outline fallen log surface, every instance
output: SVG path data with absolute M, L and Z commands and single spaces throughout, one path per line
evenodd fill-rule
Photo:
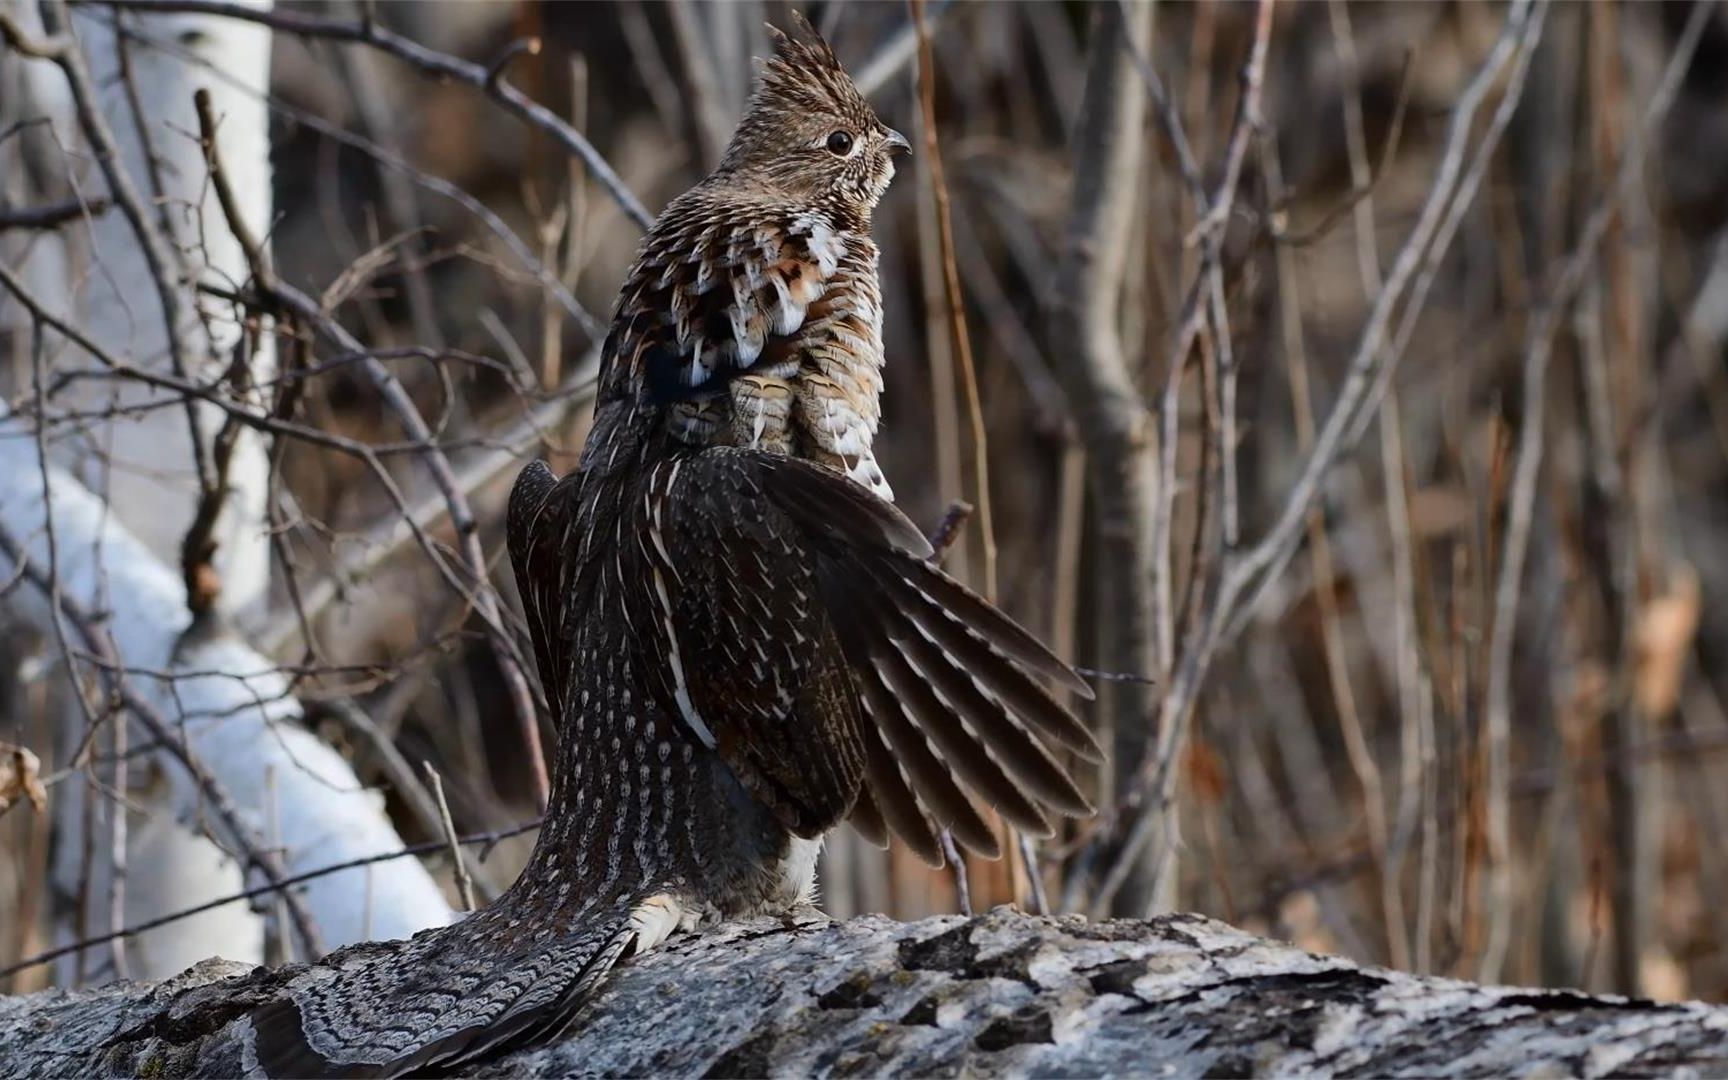
M 1193 914 L 1092 924 L 1077 918 L 1039 918 L 1001 909 L 973 918 L 752 921 L 686 937 L 621 967 L 561 1041 L 512 1054 L 478 1070 L 485 1076 L 643 1075 L 681 1076 L 934 1075 L 1043 1076 L 1159 1073 L 1165 1075 L 1728 1075 L 1728 1006 L 1656 1003 L 1568 991 L 1491 987 L 1360 966 L 1251 935 Z M 168 981 L 0 998 L 0 1075 L 235 1075 L 244 1065 L 245 1012 L 274 994 L 282 975 L 211 959 Z

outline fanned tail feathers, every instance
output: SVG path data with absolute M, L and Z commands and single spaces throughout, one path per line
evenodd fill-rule
M 360 945 L 333 955 L 290 980 L 279 999 L 251 1012 L 252 1050 L 241 1062 L 248 1073 L 277 1077 L 394 1076 L 451 1070 L 510 1049 L 552 1037 L 566 1028 L 598 983 L 626 954 L 635 938 L 626 902 L 589 908 L 581 927 L 559 939 L 503 951 L 478 933 L 477 919 L 417 935 L 411 942 Z
M 518 1000 L 495 1019 L 448 1034 L 389 1064 L 384 1075 L 403 1076 L 435 1069 L 451 1070 L 518 1047 L 535 1045 L 554 1038 L 566 1030 L 599 982 L 630 950 L 634 935 L 626 917 L 622 925 L 597 933 L 592 931 L 552 952 L 545 982 L 556 988 L 548 994 L 541 985 L 531 985 Z
M 942 858 L 937 829 L 948 828 L 960 844 L 988 858 L 1000 855 L 1000 845 L 966 788 L 1030 835 L 1051 835 L 1051 815 L 1086 816 L 1093 809 L 1053 754 L 1070 752 L 1087 761 L 1102 761 L 1103 754 L 1087 728 L 1044 686 L 1045 679 L 1087 699 L 1093 696 L 1085 681 L 1014 621 L 929 561 L 930 545 L 901 512 L 862 489 L 808 463 L 764 456 L 759 463 L 766 492 L 817 540 L 823 553 L 820 580 L 828 612 L 859 684 L 865 715 L 865 775 L 870 796 L 853 818 L 868 838 L 891 830 L 928 862 L 939 866 Z

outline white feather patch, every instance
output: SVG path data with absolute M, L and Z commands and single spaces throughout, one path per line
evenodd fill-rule
M 775 318 L 776 332 L 781 335 L 790 335 L 798 330 L 805 318 L 805 305 L 799 302 L 792 294 L 783 276 L 776 274 L 771 274 L 770 279 L 778 295 L 779 302 Z
M 690 695 L 682 662 L 669 596 L 660 568 L 654 565 L 651 569 L 656 597 L 659 601 L 663 625 L 666 632 L 668 644 L 667 661 L 673 672 L 675 701 L 683 718 L 702 744 L 709 749 L 714 749 L 718 743 L 711 730 L 700 715 Z
M 821 277 L 825 279 L 833 274 L 845 252 L 845 239 L 843 234 L 836 232 L 819 213 L 807 213 L 794 220 L 792 232 L 797 235 L 805 235 L 811 255 L 818 263 Z
M 816 894 L 816 867 L 822 844 L 822 838 L 807 839 L 792 836 L 786 855 L 781 859 L 779 867 L 784 895 L 794 903 L 801 904 L 813 902 Z

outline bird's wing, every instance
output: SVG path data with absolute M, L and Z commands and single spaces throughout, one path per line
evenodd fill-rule
M 561 598 L 566 591 L 564 547 L 567 515 L 571 501 L 559 488 L 576 482 L 574 475 L 560 481 L 544 461 L 535 460 L 523 468 L 513 486 L 506 514 L 506 540 L 544 691 L 555 726 L 562 724 L 561 684 L 568 670 L 563 636 Z
M 1089 698 L 1088 686 L 1022 627 L 929 562 L 930 544 L 903 513 L 846 478 L 811 462 L 740 448 L 712 448 L 658 462 L 645 480 L 637 551 L 643 571 L 632 597 L 638 629 L 662 677 L 656 683 L 665 708 L 683 717 L 695 737 L 717 751 L 755 796 L 794 831 L 811 836 L 852 812 L 867 835 L 896 834 L 927 862 L 941 863 L 939 829 L 950 829 L 959 844 L 990 857 L 1000 844 L 975 803 L 988 804 L 1029 834 L 1049 835 L 1051 815 L 1085 815 L 1092 809 L 1054 755 L 1065 751 L 1094 762 L 1103 756 L 1088 730 L 1045 689 L 1044 679 Z M 560 556 L 540 546 L 558 540 L 550 509 L 541 510 L 521 564 L 534 568 L 533 592 L 548 606 L 547 582 L 558 582 Z M 554 637 L 540 659 L 552 671 L 564 670 Z
M 736 209 L 725 214 L 703 212 L 700 206 L 670 211 L 644 248 L 621 292 L 614 327 L 619 361 L 629 363 L 660 404 L 678 401 L 717 391 L 736 373 L 791 358 L 791 341 L 844 257 L 845 243 L 813 214 L 763 207 Z
M 644 579 L 633 602 L 658 643 L 663 705 L 686 721 L 694 736 L 715 750 L 756 798 L 791 831 L 808 838 L 838 824 L 852 809 L 864 769 L 857 690 L 821 599 L 816 555 L 802 530 L 762 493 L 751 460 L 707 451 L 657 462 L 645 479 L 643 517 L 638 539 Z
M 1096 762 L 1103 755 L 1086 727 L 1053 697 L 1041 680 L 1049 680 L 1086 698 L 1092 694 L 1083 680 L 1015 622 L 929 562 L 930 547 L 906 517 L 859 487 L 806 462 L 749 451 L 716 449 L 706 453 L 748 460 L 758 487 L 811 539 L 821 600 L 861 692 L 868 801 L 862 824 L 877 833 L 877 818 L 931 863 L 942 861 L 933 825 L 950 829 L 960 843 L 987 856 L 998 853 L 998 842 L 968 794 L 996 808 L 1012 824 L 1037 836 L 1051 833 L 1049 815 L 1083 816 L 1092 810 L 1054 754 L 1065 751 Z

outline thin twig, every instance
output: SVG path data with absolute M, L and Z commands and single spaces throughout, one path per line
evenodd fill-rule
M 196 620 L 211 611 L 220 593 L 220 583 L 212 565 L 216 547 L 215 531 L 229 494 L 229 473 L 241 426 L 232 414 L 227 414 L 213 442 L 209 468 L 202 471 L 198 503 L 182 545 L 181 566 L 190 609 Z M 275 281 L 269 258 L 246 221 L 226 172 L 221 167 L 215 144 L 216 123 L 208 90 L 200 88 L 193 97 L 199 123 L 201 149 L 225 219 L 255 279 Z M 252 385 L 250 334 L 243 328 L 228 375 L 235 399 L 242 400 Z
M 1637 643 L 1645 611 L 1642 604 L 1644 557 L 1641 535 L 1656 535 L 1662 526 L 1642 520 L 1644 461 L 1649 457 L 1648 392 L 1641 384 L 1647 346 L 1641 334 L 1651 317 L 1640 300 L 1654 298 L 1634 277 L 1631 235 L 1649 227 L 1634 201 L 1626 202 L 1626 211 L 1609 225 L 1591 302 L 1579 305 L 1584 433 L 1590 467 L 1583 476 L 1586 556 L 1599 568 L 1593 576 L 1605 608 L 1603 652 L 1611 673 L 1602 730 L 1604 749 L 1625 764 L 1609 772 L 1606 783 L 1613 941 L 1612 978 L 1617 992 L 1642 994 L 1658 861 L 1652 836 L 1660 814 L 1650 783 L 1620 750 L 1635 743 L 1646 726 L 1662 723 L 1664 716 L 1648 714 L 1637 692 L 1641 648 Z M 1622 120 L 1629 112 L 1621 70 L 1621 16 L 1615 8 L 1591 8 L 1588 18 L 1589 54 L 1595 88 L 1591 93 L 1597 167 L 1604 174 L 1613 168 L 1623 140 Z
M 1624 151 L 1615 178 L 1581 228 L 1578 241 L 1532 324 L 1525 343 L 1522 394 L 1525 405 L 1524 421 L 1520 429 L 1490 635 L 1485 713 L 1490 871 L 1489 935 L 1480 968 L 1484 981 L 1496 980 L 1509 945 L 1512 900 L 1511 835 L 1509 802 L 1511 663 L 1518 604 L 1543 452 L 1547 369 L 1555 333 L 1593 264 L 1602 237 L 1644 163 L 1645 150 L 1687 72 L 1704 29 L 1717 6 L 1702 2 L 1695 4 L 1662 77 Z
M 1365 737 L 1345 653 L 1335 574 L 1327 532 L 1325 507 L 1315 506 L 1308 521 L 1309 556 L 1314 580 L 1312 591 L 1319 614 L 1322 653 L 1347 758 L 1360 785 L 1370 849 L 1383 879 L 1386 875 L 1386 833 L 1379 771 Z M 1280 244 L 1273 253 L 1277 269 L 1279 303 L 1297 449 L 1303 453 L 1312 448 L 1314 421 L 1308 362 L 1301 321 L 1302 293 L 1293 248 Z M 1285 192 L 1277 145 L 1269 136 L 1263 146 L 1262 172 L 1266 180 L 1268 200 L 1276 203 Z
M 406 804 L 415 822 L 427 833 L 436 834 L 443 830 L 438 804 L 424 782 L 414 771 L 406 758 L 394 744 L 387 733 L 353 700 L 345 697 L 319 701 L 304 700 L 309 723 L 321 715 L 331 717 L 344 728 L 350 737 L 359 740 L 363 747 L 356 755 L 362 762 L 369 755 L 382 771 L 384 780 Z
M 1096 534 L 1091 587 L 1098 599 L 1099 663 L 1112 670 L 1141 673 L 1156 669 L 1158 653 L 1150 519 L 1156 496 L 1154 426 L 1130 371 L 1121 335 L 1119 309 L 1145 140 L 1142 131 L 1146 96 L 1128 73 L 1128 47 L 1149 37 L 1152 12 L 1147 4 L 1094 6 L 1087 55 L 1087 74 L 1074 141 L 1073 182 L 1068 222 L 1062 239 L 1049 312 L 1051 340 L 1067 343 L 1073 354 L 1056 368 L 1084 455 L 1092 502 L 1090 526 Z M 1108 800 L 1144 753 L 1153 698 L 1143 685 L 1125 682 L 1102 690 L 1093 728 L 1113 759 L 1100 778 L 1100 798 Z M 1084 886 L 1082 873 L 1071 873 L 1063 889 L 1063 907 L 1074 907 Z
M 110 708 L 98 716 L 72 662 L 66 617 L 61 602 L 59 546 L 53 514 L 45 512 L 43 522 L 48 558 L 48 601 L 55 642 L 66 662 L 72 692 L 85 721 L 83 743 L 71 758 L 80 765 L 99 734 L 101 722 L 115 714 Z M 81 833 L 81 865 L 75 907 L 76 928 L 83 935 L 90 906 L 89 887 L 94 851 L 94 816 L 90 793 L 86 793 Z M 45 319 L 33 310 L 31 361 L 32 365 L 32 386 L 37 410 L 45 410 Z M 37 463 L 45 505 L 52 496 L 47 428 L 39 423 L 33 429 Z M 80 951 L 75 964 L 75 984 L 84 982 L 86 956 Z M 23 581 L 27 575 L 23 560 L 15 560 L 15 578 Z M 117 948 L 112 955 L 118 970 L 125 967 L 124 951 Z M 123 716 L 114 721 L 121 726 L 125 723 Z M 117 799 L 115 809 L 124 812 Z
M 979 519 L 983 561 L 983 595 L 994 602 L 997 594 L 997 553 L 990 488 L 988 440 L 983 419 L 979 389 L 957 268 L 949 196 L 936 126 L 934 58 L 923 0 L 909 0 L 912 17 L 918 33 L 919 77 L 918 82 L 924 144 L 934 195 L 945 299 L 951 338 L 964 391 L 972 442 L 974 477 L 974 499 Z
M 962 500 L 954 500 L 928 538 L 933 549 L 933 559 L 939 562 L 943 556 L 956 542 L 973 511 L 972 506 Z M 939 838 L 946 861 L 954 877 L 958 905 L 962 914 L 970 916 L 972 912 L 968 866 L 963 854 L 954 842 L 950 831 L 944 827 Z
M 542 49 L 541 39 L 537 37 L 515 39 L 506 46 L 487 68 L 484 89 L 490 94 L 496 95 L 509 65 L 513 60 L 522 55 L 538 56 Z
M 1414 592 L 1406 501 L 1404 497 L 1402 439 L 1395 395 L 1387 394 L 1381 406 L 1382 475 L 1389 532 L 1392 540 L 1395 596 L 1395 641 L 1404 763 L 1414 763 L 1415 685 L 1419 667 L 1414 651 Z M 1366 297 L 1379 293 L 1382 274 L 1376 242 L 1374 207 L 1371 193 L 1375 178 L 1370 169 L 1361 108 L 1359 63 L 1347 5 L 1341 0 L 1330 0 L 1328 10 L 1337 53 L 1345 82 L 1343 92 L 1346 144 L 1353 188 L 1365 192 L 1354 204 L 1358 268 Z M 1343 727 L 1347 751 L 1363 789 L 1365 816 L 1380 878 L 1381 905 L 1390 962 L 1396 969 L 1407 970 L 1411 960 L 1401 887 L 1401 860 L 1391 848 L 1380 770 L 1357 717 Z M 1415 784 L 1400 783 L 1403 806 L 1415 811 L 1410 799 L 1420 792 Z M 1316 557 L 1324 540 L 1323 535 L 1316 540 Z M 1332 646 L 1337 646 L 1335 623 Z
M 1125 47 L 1151 98 L 1163 128 L 1176 154 L 1179 170 L 1197 205 L 1203 205 L 1207 198 L 1203 181 L 1183 124 L 1159 76 L 1136 41 L 1127 40 Z M 1119 5 L 1126 11 L 1133 0 L 1119 0 Z
M 367 18 L 352 22 L 281 9 L 256 8 L 222 0 L 72 0 L 76 3 L 152 13 L 193 13 L 219 16 L 257 23 L 285 33 L 369 46 L 402 60 L 425 73 L 478 88 L 522 121 L 543 131 L 570 152 L 582 158 L 589 170 L 631 219 L 644 231 L 652 224 L 652 217 L 588 140 L 555 113 L 537 103 L 485 67 L 423 46 Z
M 1195 537 L 1197 558 L 1191 569 L 1190 585 L 1209 594 L 1206 606 L 1215 607 L 1219 591 L 1204 580 L 1223 568 L 1225 551 L 1233 549 L 1236 537 L 1235 412 L 1236 365 L 1225 315 L 1223 272 L 1223 240 L 1250 140 L 1262 123 L 1260 103 L 1271 34 L 1274 0 L 1258 0 L 1253 41 L 1243 72 L 1237 109 L 1226 146 L 1224 175 L 1211 193 L 1197 193 L 1199 222 L 1184 244 L 1199 246 L 1202 257 L 1189 289 L 1166 371 L 1166 382 L 1160 406 L 1159 495 L 1153 515 L 1152 556 L 1157 595 L 1163 598 L 1159 622 L 1160 661 L 1165 672 L 1177 663 L 1169 589 L 1172 578 L 1170 544 L 1176 486 L 1180 384 L 1188 356 L 1206 323 L 1212 325 L 1210 391 L 1216 415 L 1205 448 L 1217 477 L 1216 486 L 1203 484 L 1200 493 L 1204 501 Z M 1142 755 L 1132 766 L 1142 775 L 1150 768 L 1168 776 L 1184 743 L 1190 698 L 1177 677 L 1161 702 L 1155 753 Z M 1118 849 L 1093 902 L 1094 911 L 1105 911 L 1132 872 L 1138 853 L 1131 844 Z M 1206 618 L 1190 603 L 1180 666 L 1187 667 L 1203 646 Z M 1155 903 L 1169 865 L 1164 846 L 1146 869 L 1140 907 Z M 1218 520 L 1215 536 L 1208 537 L 1208 518 L 1215 514 Z
M 40 0 L 39 9 L 43 29 L 51 36 L 48 43 L 30 43 L 8 13 L 0 11 L 0 34 L 14 50 L 52 61 L 60 68 L 70 90 L 79 123 L 113 198 L 128 223 L 144 260 L 161 310 L 164 338 L 172 371 L 183 379 L 191 376 L 187 346 L 183 336 L 183 315 L 172 247 L 157 221 L 147 212 L 146 203 L 126 169 L 114 134 L 99 105 L 99 94 L 83 54 L 72 38 L 65 0 Z M 202 485 L 210 482 L 195 402 L 181 402 L 186 413 L 188 437 L 197 474 Z
M 492 642 L 521 726 L 541 806 L 550 791 L 539 737 L 537 709 L 521 655 L 503 622 L 474 519 L 465 495 L 447 459 L 405 388 L 391 371 L 314 301 L 269 273 L 268 262 L 261 261 L 256 268 L 265 272 L 254 282 L 275 309 L 292 312 L 345 352 L 362 358 L 361 366 L 396 416 L 429 469 L 447 507 L 471 581 L 446 577 L 478 612 Z M 113 369 L 124 367 L 62 319 L 56 318 L 30 296 L 16 276 L 0 265 L 0 282 L 34 314 Z M 416 522 L 407 517 L 407 504 L 372 449 L 354 441 L 322 436 L 317 441 L 343 445 L 374 465 L 374 470 L 437 567 L 448 576 L 450 570 Z M 214 401 L 244 423 L 269 428 L 282 426 L 185 380 L 126 367 L 136 377 Z M 209 149 L 214 174 L 220 174 L 220 156 L 213 142 Z
M 116 138 L 98 106 L 96 89 L 83 55 L 69 36 L 69 21 L 63 0 L 43 0 L 39 8 L 44 29 L 50 36 L 49 42 L 30 42 L 8 13 L 0 12 L 0 35 L 17 52 L 55 62 L 65 76 L 82 128 L 116 204 L 127 219 L 147 265 L 161 306 L 168 349 L 176 373 L 184 375 L 188 371 L 181 331 L 180 299 L 170 269 L 170 247 L 146 209 L 145 202 L 122 165 Z
M 1475 114 L 1508 67 L 1513 67 L 1496 121 L 1516 106 L 1532 50 L 1540 39 L 1545 2 L 1532 9 L 1531 0 L 1520 0 L 1513 8 L 1487 59 L 1461 94 L 1453 112 L 1438 173 L 1417 220 L 1365 322 L 1344 383 L 1272 527 L 1256 545 L 1227 559 L 1218 589 L 1195 636 L 1190 641 L 1161 707 L 1160 753 L 1144 762 L 1125 799 L 1125 809 L 1135 810 L 1121 859 L 1131 858 L 1158 831 L 1160 850 L 1175 842 L 1174 831 L 1164 828 L 1173 793 L 1174 742 L 1179 741 L 1216 647 L 1298 546 L 1322 480 L 1351 442 L 1345 437 L 1362 410 L 1377 403 L 1382 345 L 1396 306 L 1419 271 L 1439 263 L 1451 234 L 1437 235 L 1455 200 L 1466 206 L 1475 188 L 1460 181 L 1473 164 L 1485 162 L 1497 144 L 1503 124 L 1492 124 L 1470 153 Z
M 340 564 L 308 590 L 295 617 L 275 620 L 259 634 L 259 643 L 265 654 L 279 654 L 302 628 L 316 622 L 341 596 L 348 583 L 364 580 L 445 519 L 450 507 L 441 493 L 434 492 L 391 518 L 365 536 L 353 558 Z M 469 494 L 479 492 L 509 469 L 518 466 L 527 452 L 564 426 L 572 416 L 592 400 L 595 387 L 595 366 L 585 362 L 562 388 L 493 440 L 495 448 L 466 463 L 458 475 L 459 488 Z
M 538 728 L 538 716 L 520 652 L 503 624 L 496 592 L 490 584 L 488 566 L 479 539 L 477 523 L 455 472 L 405 387 L 390 369 L 366 351 L 360 342 L 309 297 L 279 280 L 265 295 L 272 303 L 298 315 L 338 348 L 363 356 L 360 366 L 412 441 L 420 446 L 420 454 L 448 508 L 448 515 L 471 580 L 462 594 L 473 604 L 494 647 L 523 736 L 539 805 L 544 807 L 550 789 Z
M 85 199 L 76 198 L 40 206 L 0 209 L 0 232 L 11 229 L 30 230 L 52 230 L 74 221 L 100 216 L 113 207 L 112 201 L 106 198 L 97 197 Z
M 30 561 L 27 550 L 5 526 L 0 524 L 0 550 L 53 604 L 57 614 L 76 630 L 109 679 L 112 694 L 141 722 L 155 740 L 185 769 L 249 864 L 280 890 L 287 875 L 278 855 L 258 844 L 226 789 L 204 769 L 181 739 L 177 727 L 158 711 L 154 704 L 142 697 L 122 674 L 118 654 L 106 629 L 78 600 L 60 591 L 56 575 L 45 573 Z M 315 958 L 324 952 L 316 925 L 298 896 L 284 892 L 285 903 L 308 959 Z
M 1329 236 L 1333 227 L 1347 214 L 1356 213 L 1358 205 L 1370 197 L 1387 173 L 1399 147 L 1414 77 L 1415 52 L 1407 52 L 1392 115 L 1377 163 L 1364 182 L 1353 179 L 1353 186 L 1343 199 L 1323 213 L 1318 221 L 1301 233 L 1290 232 L 1285 224 L 1275 219 L 1273 223 L 1273 232 L 1281 244 L 1299 248 L 1313 245 Z M 1286 199 L 1272 200 L 1272 205 L 1281 211 L 1286 205 Z M 1360 112 L 1359 100 L 1355 111 Z M 1353 168 L 1353 176 L 1360 175 Z
M 420 856 L 447 850 L 447 840 L 440 838 L 395 850 L 316 868 L 220 897 L 137 924 L 125 927 L 109 935 L 77 941 L 26 957 L 0 970 L 0 979 L 47 963 L 64 956 L 105 943 L 112 938 L 130 938 L 229 904 L 274 894 L 325 876 L 403 858 Z M 480 857 L 483 861 L 491 848 L 501 841 L 538 828 L 542 819 L 536 819 L 506 828 L 461 836 L 460 841 L 463 846 L 483 845 Z
M 438 809 L 441 826 L 452 861 L 455 881 L 464 911 L 476 910 L 473 883 L 467 868 L 445 795 L 441 777 L 430 761 L 422 761 L 422 767 L 428 779 Z
M 417 516 L 381 459 L 384 453 L 424 453 L 427 443 L 410 443 L 397 447 L 374 447 L 355 439 L 288 422 L 272 415 L 259 414 L 200 383 L 130 365 L 103 349 L 69 322 L 56 316 L 45 304 L 26 289 L 20 279 L 0 263 L 0 284 L 35 318 L 51 328 L 97 360 L 114 375 L 210 403 L 247 426 L 263 432 L 298 439 L 352 456 L 364 464 L 381 486 L 398 516 L 395 520 L 408 530 L 447 583 L 470 602 L 475 602 L 467 584 L 456 577 L 439 550 L 418 522 L 424 514 Z
M 129 26 L 117 25 L 115 32 L 197 66 L 238 93 L 262 100 L 268 109 L 345 146 L 355 149 L 396 175 L 403 176 L 416 185 L 454 202 L 491 232 L 540 283 L 596 342 L 604 335 L 604 327 L 574 296 L 495 211 L 454 183 L 428 173 L 379 143 L 337 126 L 308 111 L 300 109 L 275 96 L 259 92 L 216 65 L 168 40 Z

